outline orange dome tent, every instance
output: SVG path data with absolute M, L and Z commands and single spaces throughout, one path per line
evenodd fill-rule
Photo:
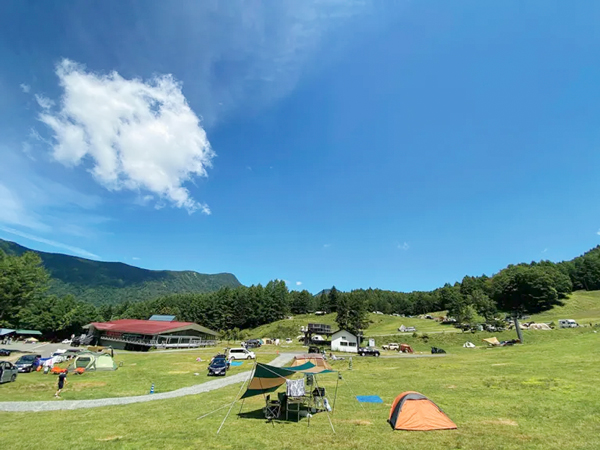
M 391 408 L 388 421 L 394 430 L 422 431 L 456 429 L 457 427 L 437 405 L 422 394 L 412 391 L 408 391 L 399 395 L 394 401 Z

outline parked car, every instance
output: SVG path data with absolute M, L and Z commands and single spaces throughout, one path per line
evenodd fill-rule
M 309 346 L 308 351 L 308 353 L 322 354 L 326 354 L 325 353 L 324 349 L 322 349 L 316 346 Z
M 250 339 L 246 341 L 246 347 L 249 348 L 258 348 L 262 345 L 260 340 L 258 339 Z
M 373 356 L 378 357 L 380 356 L 380 352 L 376 349 L 369 347 L 362 347 L 358 349 L 358 354 L 361 356 Z
M 251 359 L 255 359 L 256 357 L 255 353 L 246 349 L 246 348 L 241 347 L 239 348 L 230 348 L 228 352 L 228 358 L 230 361 L 232 360 L 247 359 L 245 360 Z
M 383 350 L 398 350 L 400 349 L 400 345 L 397 343 L 388 343 L 390 344 L 385 344 L 381 346 Z
M 37 360 L 41 359 L 41 355 L 28 354 L 22 356 L 15 362 L 15 366 L 16 366 L 19 372 L 31 372 L 34 368 L 34 364 Z
M 225 376 L 227 371 L 231 365 L 224 354 L 218 354 L 213 358 L 208 367 L 208 376 Z
M 12 352 L 12 350 L 6 349 L 0 349 L 0 356 L 10 356 Z
M 18 372 L 18 368 L 10 362 L 6 361 L 0 361 L 0 383 L 12 382 L 16 381 L 17 376 Z
M 560 319 L 562 320 L 558 320 L 559 328 L 575 328 L 579 326 L 577 322 L 575 320 L 571 319 Z

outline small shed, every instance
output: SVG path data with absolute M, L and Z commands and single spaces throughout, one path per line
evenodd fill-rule
M 346 352 L 357 353 L 359 344 L 359 338 L 351 332 L 341 329 L 332 334 L 331 340 L 331 350 L 334 351 Z

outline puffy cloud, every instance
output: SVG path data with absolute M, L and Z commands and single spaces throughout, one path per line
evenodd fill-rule
M 110 190 L 146 191 L 179 208 L 184 208 L 191 213 L 198 210 L 210 215 L 208 206 L 194 200 L 184 185 L 198 176 L 205 177 L 214 154 L 199 119 L 189 106 L 182 92 L 181 85 L 170 75 L 157 76 L 149 81 L 137 79 L 125 79 L 115 72 L 105 75 L 90 72 L 80 65 L 66 59 L 58 64 L 56 72 L 64 91 L 61 101 L 61 109 L 56 112 L 45 110 L 38 118 L 54 131 L 53 158 L 65 165 L 76 166 L 89 159 L 93 166 L 91 172 L 97 181 Z
M 301 286 L 302 284 L 302 282 L 301 281 L 297 281 L 296 284 L 297 286 Z
M 20 86 L 21 90 L 25 93 L 29 93 L 31 89 L 31 87 L 29 85 L 25 84 L 20 84 Z

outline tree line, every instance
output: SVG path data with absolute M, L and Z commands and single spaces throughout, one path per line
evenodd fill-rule
M 574 260 L 557 263 L 546 261 L 510 265 L 493 276 L 465 276 L 461 281 L 430 291 L 400 292 L 369 288 L 342 292 L 333 287 L 316 296 L 307 291 L 289 291 L 284 281 L 274 280 L 264 285 L 242 286 L 235 288 L 226 287 L 210 293 L 183 293 L 169 295 L 153 300 L 96 306 L 81 301 L 70 295 L 60 297 L 47 294 L 50 278 L 36 253 L 26 253 L 21 256 L 10 256 L 0 252 L 0 326 L 38 329 L 46 335 L 60 337 L 80 331 L 82 326 L 93 321 L 103 321 L 124 318 L 148 319 L 153 314 L 173 314 L 181 321 L 195 322 L 217 331 L 230 332 L 252 328 L 279 320 L 289 315 L 321 311 L 337 314 L 337 325 L 352 332 L 368 327 L 367 313 L 371 311 L 380 311 L 387 314 L 415 315 L 445 310 L 460 322 L 469 322 L 478 316 L 490 322 L 503 313 L 519 315 L 541 312 L 561 303 L 574 290 L 600 290 L 600 245 Z

